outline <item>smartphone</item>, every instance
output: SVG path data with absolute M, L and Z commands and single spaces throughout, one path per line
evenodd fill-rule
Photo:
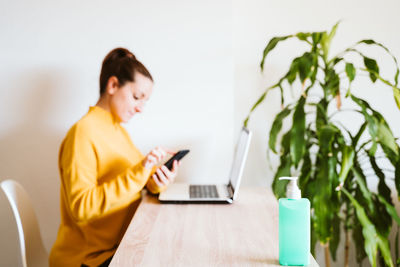
M 174 160 L 180 161 L 178 160 L 180 160 L 188 153 L 189 153 L 190 150 L 181 150 L 179 151 L 170 158 L 164 165 L 170 170 L 172 170 Z

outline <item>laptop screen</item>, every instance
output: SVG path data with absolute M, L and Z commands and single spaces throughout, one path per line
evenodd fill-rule
M 238 142 L 237 142 L 234 154 L 234 156 L 230 173 L 229 177 L 230 179 L 230 185 L 231 185 L 234 192 L 235 192 L 240 183 L 241 177 L 243 172 L 248 151 L 251 137 L 251 132 L 247 129 L 243 127 L 240 133 Z M 235 193 L 234 196 L 235 198 Z

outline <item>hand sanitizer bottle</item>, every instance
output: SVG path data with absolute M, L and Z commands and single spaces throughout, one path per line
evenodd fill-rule
M 291 180 L 287 186 L 287 198 L 283 198 L 279 199 L 279 263 L 282 265 L 293 265 L 304 266 L 309 265 L 310 261 L 310 204 L 309 200 L 305 198 L 301 198 L 301 192 L 297 185 L 297 181 L 298 177 L 279 177 L 280 181 L 284 179 Z

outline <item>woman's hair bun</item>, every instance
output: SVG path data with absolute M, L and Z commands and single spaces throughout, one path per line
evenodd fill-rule
M 129 49 L 121 48 L 115 48 L 109 53 L 110 57 L 111 60 L 122 59 L 127 57 L 132 59 L 135 60 L 136 60 L 136 58 L 133 53 L 128 50 Z

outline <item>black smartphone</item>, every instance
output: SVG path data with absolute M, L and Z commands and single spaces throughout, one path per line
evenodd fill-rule
M 170 158 L 164 165 L 170 170 L 172 170 L 174 160 L 180 161 L 178 160 L 180 160 L 188 153 L 189 153 L 190 150 L 181 150 L 179 151 Z

